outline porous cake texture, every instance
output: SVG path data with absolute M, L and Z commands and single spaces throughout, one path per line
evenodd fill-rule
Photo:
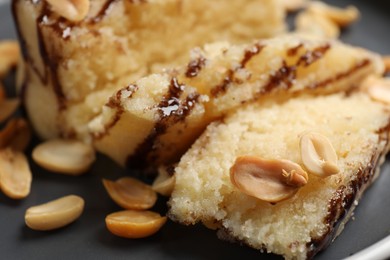
M 249 44 L 235 45 L 224 42 L 209 44 L 201 49 L 197 48 L 192 51 L 191 58 L 186 65 L 164 73 L 149 75 L 116 92 L 103 108 L 103 112 L 97 116 L 87 125 L 96 148 L 122 165 L 133 167 L 143 163 L 148 165 L 174 162 L 189 147 L 209 123 L 236 109 L 246 103 L 265 100 L 280 100 L 303 93 L 322 94 L 349 90 L 368 75 L 380 75 L 383 71 L 383 64 L 379 56 L 366 50 L 343 44 L 338 41 L 319 39 L 301 35 L 291 34 L 264 40 L 259 40 Z M 67 122 L 77 125 L 73 118 L 68 118 Z
M 279 0 L 150 0 L 142 1 L 120 0 L 90 0 L 90 9 L 85 19 L 76 23 L 69 21 L 55 13 L 47 2 L 42 0 L 13 0 L 13 11 L 24 53 L 24 65 L 25 71 L 19 81 L 27 112 L 37 133 L 43 138 L 51 138 L 59 136 L 70 137 L 85 135 L 87 122 L 99 113 L 103 105 L 114 91 L 126 86 L 141 76 L 172 67 L 185 61 L 190 49 L 208 42 L 219 40 L 235 43 L 243 43 L 252 39 L 268 37 L 280 34 L 285 30 L 285 11 Z
M 379 171 L 379 166 L 384 160 L 384 156 L 388 149 L 390 115 L 388 106 L 372 100 L 363 92 L 312 97 L 303 96 L 280 102 L 269 102 L 249 104 L 217 122 L 212 123 L 186 154 L 181 159 L 175 170 L 176 183 L 169 203 L 170 209 L 169 215 L 174 220 L 187 225 L 202 222 L 209 228 L 217 229 L 220 237 L 241 241 L 254 248 L 282 255 L 287 259 L 304 259 L 309 258 L 328 245 L 343 228 L 362 193 L 375 178 Z M 337 153 L 340 172 L 325 178 L 321 178 L 309 172 L 308 183 L 304 186 L 291 198 L 272 204 L 244 194 L 233 185 L 229 176 L 229 172 L 238 156 L 257 156 L 267 159 L 287 159 L 303 166 L 299 148 L 300 135 L 308 131 L 316 132 L 328 138 Z

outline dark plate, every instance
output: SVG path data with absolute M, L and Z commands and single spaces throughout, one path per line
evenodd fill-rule
M 108 197 L 101 183 L 102 177 L 115 178 L 127 173 L 116 166 L 109 160 L 101 156 L 88 174 L 80 177 L 72 177 L 53 174 L 43 170 L 31 162 L 33 177 L 32 192 L 25 200 L 15 201 L 0 194 L 0 259 L 104 259 L 108 258 L 123 259 L 239 259 L 260 259 L 280 259 L 280 257 L 260 253 L 247 247 L 218 240 L 214 232 L 201 226 L 187 227 L 170 222 L 156 235 L 143 240 L 127 240 L 113 236 L 106 230 L 104 220 L 106 215 L 119 209 Z M 341 259 L 372 245 L 390 234 L 390 161 L 389 158 L 383 167 L 381 176 L 366 193 L 356 210 L 353 218 L 347 225 L 344 231 L 327 250 L 317 255 L 316 259 Z M 390 54 L 390 3 L 382 3 L 375 1 L 332 0 L 328 2 L 341 6 L 354 3 L 362 12 L 361 20 L 343 32 L 342 39 L 347 42 L 365 47 L 383 54 Z M 28 229 L 24 223 L 24 213 L 27 208 L 68 194 L 78 194 L 86 200 L 86 208 L 80 219 L 66 228 L 49 232 L 38 232 Z M 0 39 L 16 38 L 9 3 L 1 4 L 5 0 L 0 0 Z M 155 210 L 165 213 L 165 201 L 160 200 Z M 12 79 L 6 79 L 8 93 L 12 93 Z

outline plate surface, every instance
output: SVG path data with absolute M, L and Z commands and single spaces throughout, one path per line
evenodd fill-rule
M 20 201 L 14 201 L 0 194 L 0 250 L 2 259 L 105 259 L 109 258 L 122 259 L 265 259 L 282 259 L 276 255 L 262 254 L 255 250 L 245 247 L 218 240 L 214 232 L 201 226 L 187 227 L 170 222 L 156 235 L 142 240 L 129 240 L 118 238 L 110 234 L 105 228 L 104 219 L 107 214 L 120 210 L 107 195 L 101 183 L 101 178 L 113 179 L 128 173 L 114 165 L 110 160 L 101 156 L 88 174 L 80 177 L 72 177 L 53 174 L 43 170 L 31 162 L 33 177 L 32 191 L 28 198 Z M 380 249 L 382 254 L 375 254 L 383 258 L 389 257 L 390 239 L 386 238 L 385 245 L 369 247 L 390 235 L 390 159 L 388 159 L 382 168 L 380 177 L 366 192 L 355 211 L 354 217 L 346 226 L 344 231 L 327 250 L 317 255 L 315 259 L 341 259 L 368 248 L 363 258 L 367 259 Z M 347 42 L 368 48 L 383 54 L 390 54 L 390 2 L 375 1 L 332 0 L 327 2 L 340 6 L 355 4 L 362 13 L 362 19 L 342 33 L 342 39 Z M 49 232 L 38 232 L 28 229 L 24 223 L 24 213 L 27 208 L 68 194 L 78 194 L 86 200 L 86 208 L 80 219 L 66 228 Z M 16 38 L 8 0 L 0 0 L 0 39 Z M 160 200 L 155 209 L 163 214 L 166 210 L 165 201 Z M 12 79 L 6 79 L 7 91 L 12 94 Z

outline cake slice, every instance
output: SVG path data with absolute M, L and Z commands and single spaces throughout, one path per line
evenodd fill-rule
M 217 122 L 212 123 L 191 148 L 181 159 L 174 171 L 176 183 L 169 203 L 170 207 L 169 216 L 175 221 L 188 225 L 201 222 L 211 229 L 216 229 L 221 238 L 239 241 L 264 252 L 279 254 L 288 259 L 304 259 L 313 257 L 317 252 L 325 248 L 342 230 L 363 192 L 378 175 L 380 166 L 389 147 L 389 138 L 390 106 L 373 100 L 366 93 L 354 92 L 346 94 L 341 93 L 317 97 L 302 96 L 279 102 L 268 102 L 249 104 Z M 325 167 L 330 154 L 322 153 L 324 157 L 308 156 L 322 167 L 320 170 L 332 175 L 318 173 L 307 160 L 307 151 L 321 153 L 321 148 L 331 152 L 333 146 L 336 158 L 330 159 L 333 167 Z M 316 137 L 311 148 L 306 147 L 302 138 L 309 133 L 315 133 Z M 260 175 L 274 170 L 279 177 L 263 176 L 271 184 L 263 186 Z M 278 178 L 289 178 L 281 188 Z M 261 171 L 253 173 L 259 166 Z M 276 165 L 283 165 L 275 171 Z M 284 195 L 276 199 L 275 195 Z M 264 188 L 268 189 L 264 195 Z M 287 170 L 291 166 L 293 170 Z
M 285 31 L 285 12 L 280 0 L 152 0 L 142 1 L 120 0 L 81 0 L 82 3 L 89 2 L 89 10 L 82 21 L 73 22 L 61 16 L 48 2 L 56 1 L 32 0 L 13 0 L 13 12 L 24 53 L 25 75 L 19 81 L 27 112 L 37 133 L 43 138 L 82 136 L 86 134 L 86 123 L 98 114 L 109 96 L 115 91 L 144 75 L 159 71 L 163 68 L 168 68 L 184 62 L 191 48 L 218 40 L 241 43 L 257 38 L 262 38 L 277 35 Z M 58 6 L 59 11 L 65 11 Z
M 183 154 L 209 123 L 236 109 L 246 103 L 265 100 L 281 100 L 303 93 L 320 94 L 348 91 L 369 74 L 380 75 L 383 71 L 383 64 L 379 56 L 366 50 L 344 44 L 338 41 L 312 38 L 307 36 L 291 34 L 254 42 L 250 44 L 237 45 L 226 43 L 207 44 L 203 49 L 194 49 L 188 65 L 163 73 L 150 75 L 139 80 L 115 93 L 103 108 L 103 112 L 91 121 L 88 126 L 96 149 L 109 156 L 121 165 L 135 166 L 152 165 L 174 162 Z M 76 125 L 73 117 L 69 117 L 66 121 Z

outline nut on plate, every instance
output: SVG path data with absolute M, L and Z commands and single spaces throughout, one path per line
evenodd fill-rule
M 146 211 L 126 210 L 113 213 L 107 216 L 105 220 L 108 230 L 113 234 L 121 237 L 128 238 L 143 238 L 152 235 L 158 231 L 165 223 L 167 219 L 166 217 L 162 217 L 160 214 L 150 211 Z
M 0 149 L 8 147 L 18 151 L 24 151 L 27 147 L 30 142 L 32 133 L 28 123 L 25 119 L 21 118 L 13 118 L 8 121 L 6 125 L 0 132 Z
M 2 40 L 4 41 L 0 41 L 0 79 L 4 77 L 9 71 L 12 67 L 16 66 L 20 57 L 20 51 L 18 42 L 14 40 Z
M 2 123 L 7 119 L 14 113 L 15 113 L 20 104 L 20 100 L 16 98 L 8 98 L 10 99 L 6 99 L 0 100 L 0 123 Z
M 174 175 L 170 175 L 166 169 L 166 167 L 160 167 L 158 170 L 158 175 L 156 179 L 154 181 L 152 185 L 152 189 L 158 193 L 164 196 L 170 196 L 174 188 L 175 182 L 175 177 Z
M 103 184 L 110 197 L 120 206 L 125 209 L 144 210 L 153 207 L 157 199 L 157 195 L 155 191 L 148 185 L 136 179 L 129 177 L 124 177 L 114 181 L 103 179 Z
M 33 160 L 42 167 L 50 171 L 70 175 L 79 175 L 87 171 L 95 160 L 95 151 L 91 146 L 80 141 L 72 140 L 53 139 L 40 144 L 34 148 L 32 155 Z
M 237 189 L 246 194 L 264 201 L 275 203 L 291 197 L 299 190 L 299 188 L 307 184 L 308 176 L 306 172 L 302 169 L 300 165 L 288 160 L 266 159 L 254 156 L 243 156 L 237 158 L 230 170 L 230 178 L 232 183 Z
M 80 217 L 83 211 L 84 207 L 84 201 L 81 197 L 74 195 L 68 195 L 52 201 L 39 205 L 28 208 L 25 214 L 25 222 L 27 226 L 34 230 L 38 230 L 42 231 L 51 230 L 63 227 L 73 222 Z
M 9 148 L 0 150 L 0 187 L 3 192 L 9 197 L 15 199 L 21 199 L 26 197 L 30 193 L 30 189 L 32 180 L 32 174 L 26 156 L 22 153 L 18 151 L 15 151 Z

